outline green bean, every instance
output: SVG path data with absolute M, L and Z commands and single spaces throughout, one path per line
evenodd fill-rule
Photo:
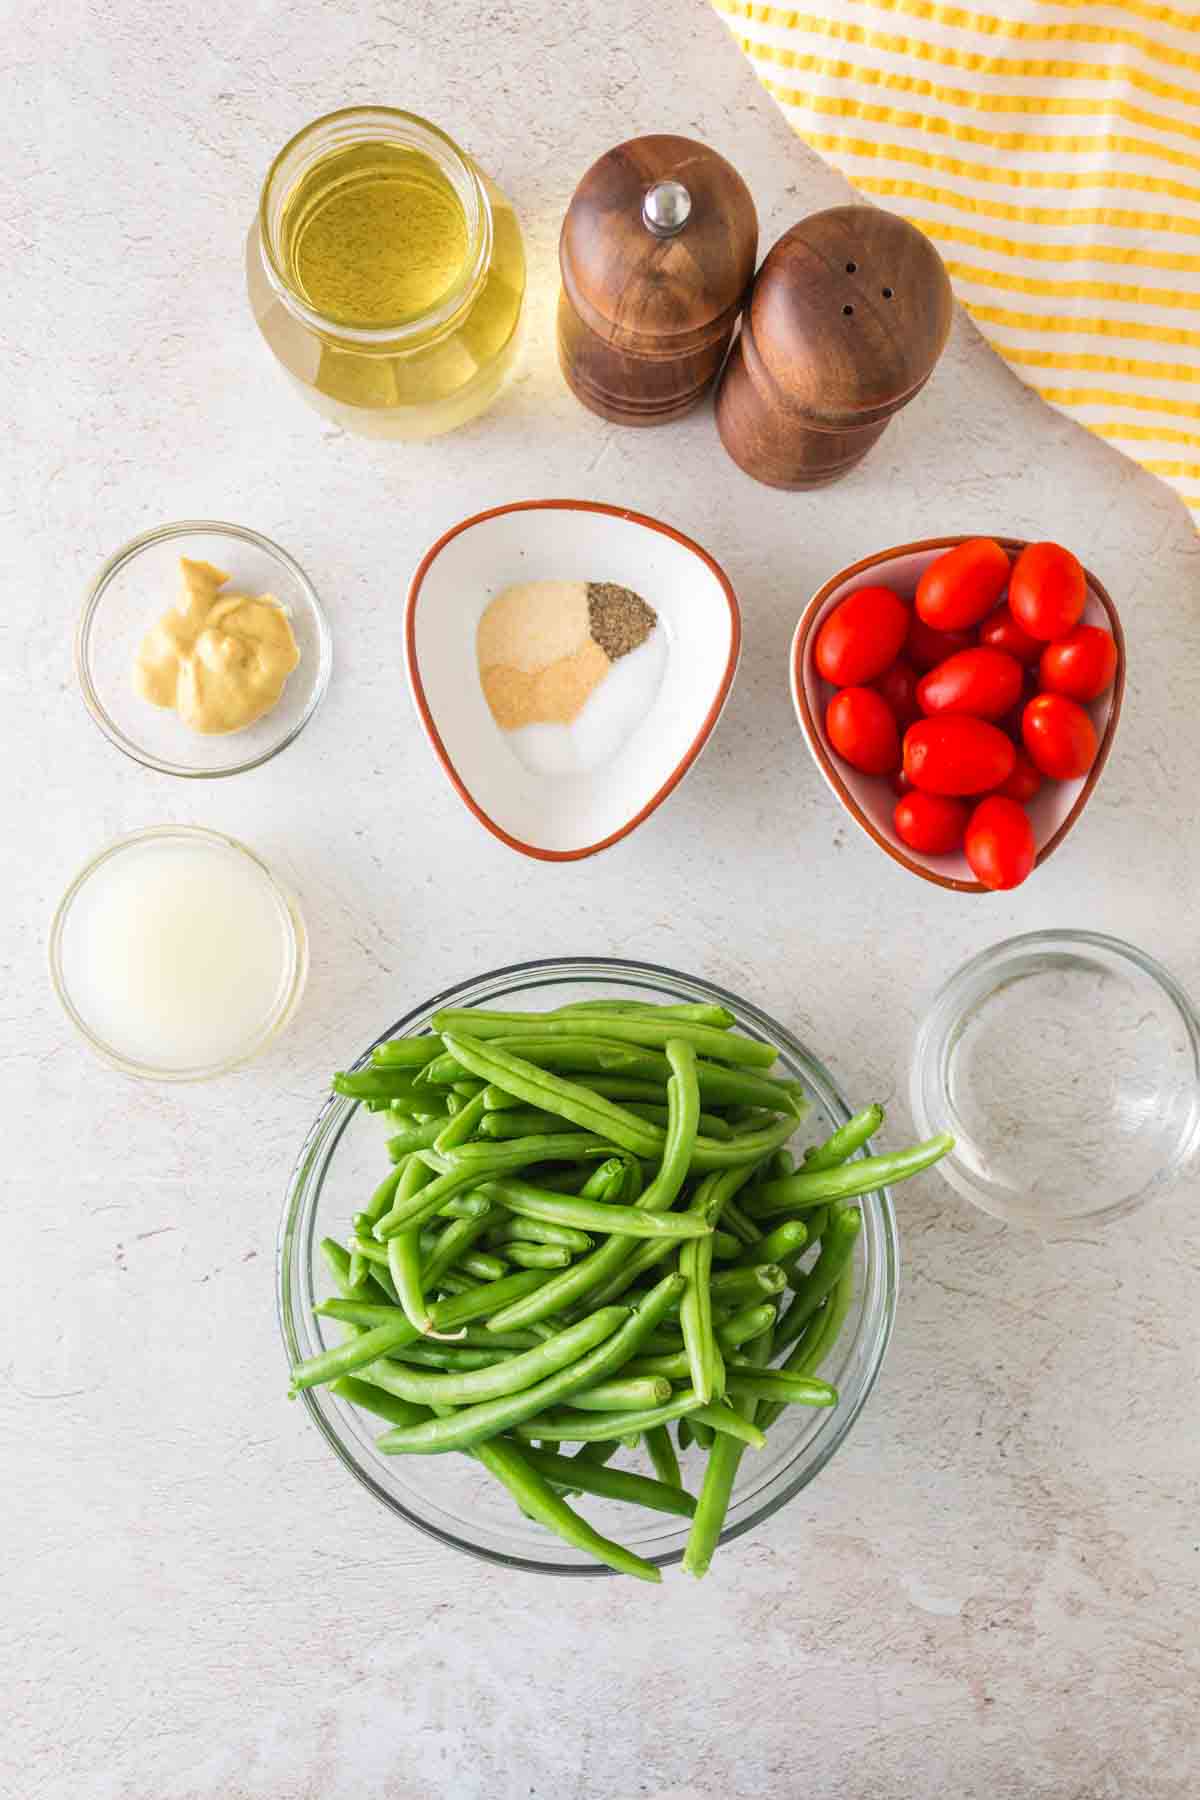
M 398 1308 L 388 1308 L 392 1319 L 375 1323 L 363 1336 L 326 1349 L 294 1366 L 291 1375 L 291 1393 L 355 1372 L 420 1336 Z M 458 1326 L 488 1315 L 492 1309 L 528 1293 L 548 1279 L 541 1271 L 519 1271 L 484 1289 L 434 1304 L 431 1311 L 436 1331 L 451 1332 Z M 341 1301 L 325 1301 L 315 1309 L 319 1314 L 358 1323 L 352 1311 L 338 1312 L 335 1308 L 357 1308 L 360 1303 Z
M 639 1155 L 652 1156 L 661 1151 L 662 1133 L 618 1105 L 505 1049 L 451 1032 L 444 1034 L 447 1051 L 481 1080 L 504 1087 L 533 1107 L 549 1111 L 594 1134 Z
M 609 1338 L 630 1315 L 628 1308 L 599 1309 L 585 1320 L 558 1333 L 533 1349 L 506 1357 L 500 1362 L 471 1370 L 461 1369 L 437 1373 L 394 1364 L 390 1370 L 389 1390 L 418 1404 L 465 1407 L 520 1393 L 567 1369 Z
M 643 1435 L 652 1466 L 659 1482 L 669 1487 L 683 1489 L 682 1476 L 678 1459 L 666 1425 L 659 1425 L 648 1429 Z
M 711 1280 L 712 1302 L 740 1307 L 747 1304 L 756 1304 L 765 1297 L 781 1293 L 787 1284 L 786 1273 L 777 1265 L 770 1263 L 752 1267 L 735 1267 L 718 1272 Z
M 571 1130 L 570 1123 L 545 1110 L 522 1106 L 506 1109 L 492 1109 L 483 1116 L 479 1129 L 483 1138 L 504 1140 L 536 1132 Z M 730 1141 L 733 1136 L 732 1130 L 719 1115 L 701 1111 L 698 1128 L 702 1134 L 720 1141 Z M 669 1111 L 665 1105 L 649 1105 L 634 1101 L 625 1109 L 647 1123 L 662 1128 L 668 1121 Z
M 494 1282 L 504 1276 L 508 1269 L 507 1261 L 483 1251 L 470 1251 L 460 1258 L 454 1267 L 482 1280 Z M 532 1263 L 521 1264 L 516 1266 L 538 1267 L 551 1265 Z
M 640 1017 L 594 1011 L 584 1025 L 577 1021 L 534 1015 L 521 1020 L 480 1009 L 447 1009 L 434 1015 L 434 1027 L 441 1032 L 448 1051 L 462 1062 L 460 1048 L 464 1032 L 475 1038 L 566 1037 L 579 1036 L 585 1030 L 613 1041 L 658 1047 L 672 1038 L 689 1042 L 696 1052 L 703 1051 L 714 1060 L 763 1069 L 771 1067 L 779 1054 L 773 1046 L 756 1039 L 685 1020 L 651 1015 Z
M 683 1020 L 712 1026 L 723 1031 L 736 1025 L 735 1016 L 725 1007 L 710 1003 L 665 1003 L 598 999 L 577 1002 L 554 1009 L 547 1013 L 509 1013 L 507 1017 L 535 1022 L 546 1017 L 560 1018 L 582 1013 L 614 1014 L 639 1013 L 659 1018 Z
M 523 1439 L 584 1442 L 625 1436 L 632 1432 L 641 1433 L 686 1415 L 693 1429 L 697 1421 L 718 1432 L 725 1432 L 758 1449 L 765 1445 L 764 1435 L 731 1408 L 723 1404 L 703 1405 L 692 1389 L 686 1389 L 661 1406 L 638 1413 L 591 1414 L 568 1409 L 536 1415 L 517 1427 L 517 1435 Z
M 781 1320 L 776 1333 L 776 1348 L 782 1349 L 793 1342 L 810 1316 L 824 1300 L 853 1254 L 862 1223 L 861 1213 L 857 1209 L 845 1208 L 834 1212 L 822 1242 L 820 1254 L 812 1268 L 795 1285 L 792 1303 Z
M 475 1455 L 491 1473 L 507 1487 L 522 1511 L 542 1524 L 575 1547 L 583 1550 L 616 1570 L 653 1582 L 661 1582 L 661 1573 L 655 1566 L 599 1534 L 573 1511 L 529 1460 L 527 1454 L 512 1443 L 494 1439 L 476 1446 Z
M 640 1211 L 653 1214 L 667 1211 L 674 1203 L 684 1183 L 696 1134 L 699 1105 L 694 1056 L 688 1047 L 674 1044 L 667 1056 L 672 1072 L 668 1095 L 671 1116 L 662 1163 L 652 1181 L 635 1203 Z M 547 1282 L 545 1292 L 526 1306 L 508 1307 L 491 1322 L 496 1330 L 521 1327 L 576 1305 L 611 1280 L 630 1256 L 629 1239 L 612 1235 L 604 1245 Z
M 331 1383 L 331 1392 L 362 1409 L 371 1411 L 394 1425 L 401 1426 L 417 1423 L 427 1417 L 427 1410 L 388 1393 L 373 1383 L 351 1376 L 345 1376 Z
M 351 1270 L 352 1258 L 334 1238 L 326 1236 L 320 1240 L 320 1249 L 336 1285 L 344 1298 L 366 1298 L 365 1281 L 352 1279 Z
M 707 1450 L 711 1450 L 714 1440 L 715 1434 L 712 1427 L 690 1416 L 688 1422 L 693 1439 L 698 1447 Z
M 447 1128 L 447 1119 L 440 1114 L 426 1123 L 412 1122 L 387 1140 L 387 1152 L 396 1160 L 413 1152 L 432 1147 L 443 1130 Z M 452 1118 L 448 1124 L 455 1123 Z
M 748 1245 L 756 1243 L 763 1235 L 760 1229 L 745 1213 L 741 1206 L 731 1199 L 726 1201 L 722 1211 L 722 1224 L 744 1244 Z
M 474 1447 L 577 1392 L 593 1387 L 621 1368 L 633 1356 L 647 1332 L 652 1330 L 683 1285 L 679 1275 L 667 1275 L 606 1342 L 521 1392 L 463 1407 L 454 1415 L 408 1429 L 390 1430 L 376 1444 L 386 1454 L 436 1453 Z
M 481 1092 L 473 1098 L 467 1099 L 435 1138 L 434 1147 L 443 1154 L 467 1141 L 475 1132 L 484 1116 L 484 1107 Z
M 712 1240 L 710 1234 L 706 1239 L 684 1243 L 679 1254 L 679 1269 L 688 1284 L 681 1298 L 679 1313 L 685 1351 L 687 1355 L 692 1388 L 700 1398 L 703 1405 L 708 1405 L 720 1389 L 721 1361 L 713 1333 L 712 1302 L 710 1283 L 712 1260 Z M 698 1200 L 704 1195 L 711 1182 L 702 1186 Z
M 444 1343 L 425 1340 L 401 1347 L 390 1359 L 422 1368 L 441 1370 L 468 1371 L 485 1368 L 506 1360 L 510 1353 L 504 1349 L 490 1349 L 466 1347 L 458 1343 Z
M 738 1258 L 738 1266 L 753 1267 L 768 1264 L 786 1265 L 802 1253 L 809 1241 L 808 1226 L 801 1220 L 786 1220 L 757 1242 L 745 1248 Z
M 391 1039 L 375 1046 L 372 1052 L 372 1058 L 375 1065 L 389 1068 L 420 1069 L 426 1066 L 442 1053 L 441 1039 L 434 1035 L 427 1035 L 419 1037 Z
M 839 1337 L 852 1303 L 854 1290 L 854 1267 L 852 1261 L 847 1261 L 837 1279 L 823 1309 L 811 1317 L 810 1324 L 812 1329 L 796 1341 L 780 1368 L 780 1374 L 808 1375 L 816 1373 Z M 772 1401 L 759 1409 L 764 1430 L 774 1423 L 783 1409 L 784 1402 Z
M 732 1234 L 723 1230 L 714 1230 L 713 1235 L 713 1258 L 724 1261 L 730 1261 L 738 1258 L 742 1247 L 738 1239 Z
M 694 1437 L 691 1425 L 687 1416 L 683 1416 L 679 1420 L 677 1426 L 677 1439 L 680 1452 L 685 1452 L 694 1441 Z
M 665 1056 L 656 1050 L 636 1048 L 599 1038 L 521 1036 L 511 1041 L 493 1040 L 498 1047 L 517 1051 L 524 1060 L 581 1076 L 580 1085 L 592 1086 L 603 1095 L 607 1077 L 651 1082 L 659 1091 L 664 1090 L 672 1072 Z M 751 1102 L 775 1111 L 790 1111 L 798 1118 L 808 1109 L 802 1084 L 696 1058 L 697 1079 L 704 1102 L 717 1107 Z M 421 1080 L 436 1085 L 451 1083 L 468 1073 L 450 1055 L 444 1055 L 422 1072 Z M 619 1099 L 626 1096 L 617 1093 L 607 1097 Z
M 830 1214 L 830 1205 L 827 1203 L 809 1210 L 806 1215 L 809 1237 L 809 1249 L 817 1246 L 827 1230 Z
M 683 1569 L 697 1577 L 704 1576 L 710 1564 L 727 1514 L 737 1473 L 745 1447 L 732 1437 L 723 1436 L 714 1441 L 709 1451 L 697 1506 L 683 1559 Z M 751 1360 L 760 1366 L 768 1364 L 772 1353 L 772 1337 L 769 1331 L 753 1339 Z M 732 1398 L 733 1407 L 752 1425 L 757 1423 L 760 1408 L 754 1398 Z
M 408 1095 L 412 1088 L 412 1076 L 405 1071 L 395 1071 L 377 1065 L 359 1070 L 339 1071 L 334 1075 L 331 1086 L 336 1094 L 361 1101 L 380 1099 L 385 1100 Z
M 861 1195 L 909 1178 L 936 1163 L 953 1148 L 954 1138 L 943 1132 L 911 1148 L 890 1154 L 859 1158 L 832 1168 L 805 1169 L 780 1181 L 765 1183 L 749 1209 L 756 1218 L 777 1211 L 788 1211 L 833 1199 L 843 1200 Z
M 396 1192 L 403 1177 L 406 1164 L 399 1162 L 377 1186 L 363 1211 L 363 1217 L 373 1223 L 387 1213 L 394 1201 Z
M 885 1117 L 883 1108 L 875 1104 L 854 1115 L 834 1132 L 824 1143 L 806 1150 L 803 1162 L 803 1172 L 809 1173 L 838 1166 L 846 1161 L 880 1129 Z
M 592 1461 L 529 1448 L 523 1452 L 530 1464 L 549 1481 L 563 1485 L 573 1483 L 578 1490 L 690 1519 L 694 1511 L 696 1501 L 678 1483 L 670 1484 L 621 1470 L 613 1470 Z
M 483 1195 L 518 1215 L 570 1225 L 587 1232 L 620 1234 L 625 1237 L 670 1240 L 709 1237 L 712 1230 L 711 1222 L 701 1216 L 689 1213 L 651 1213 L 639 1208 L 549 1194 L 531 1185 L 512 1178 L 484 1182 L 479 1190 Z
M 623 1266 L 619 1266 L 601 1283 L 592 1296 L 593 1304 L 604 1304 L 624 1293 L 640 1274 L 656 1266 L 670 1252 L 666 1248 L 647 1244 L 634 1251 Z M 697 1191 L 706 1193 L 705 1211 L 712 1220 L 724 1217 L 732 1197 L 750 1176 L 749 1166 L 707 1177 Z
M 777 1316 L 775 1306 L 767 1302 L 759 1302 L 736 1313 L 716 1326 L 716 1337 L 722 1350 L 735 1351 L 743 1344 L 754 1341 L 773 1327 Z
M 593 1241 L 586 1233 L 565 1226 L 521 1218 L 511 1218 L 490 1228 L 485 1239 L 486 1247 L 493 1248 L 517 1242 L 547 1245 L 564 1248 L 575 1254 L 584 1253 L 591 1249 Z
M 581 1410 L 598 1412 L 641 1411 L 666 1402 L 671 1396 L 671 1382 L 665 1378 L 627 1376 L 622 1371 L 622 1376 L 606 1381 L 572 1396 L 572 1406 Z
M 836 1405 L 838 1397 L 837 1390 L 828 1384 L 811 1377 L 793 1375 L 766 1369 L 752 1373 L 741 1369 L 730 1369 L 728 1376 L 728 1392 L 733 1399 L 762 1399 L 822 1408 Z
M 403 1312 L 418 1333 L 425 1334 L 432 1330 L 432 1320 L 425 1298 L 423 1283 L 418 1231 L 412 1230 L 399 1234 L 390 1240 L 387 1247 L 388 1266 Z
M 423 1224 L 437 1213 L 446 1201 L 477 1185 L 489 1175 L 516 1171 L 529 1164 L 554 1155 L 553 1145 L 571 1146 L 570 1155 L 594 1155 L 594 1138 L 578 1135 L 555 1140 L 543 1137 L 527 1138 L 508 1144 L 464 1146 L 454 1152 L 455 1162 L 411 1202 L 398 1201 L 375 1225 L 375 1235 L 381 1241 L 406 1227 Z M 435 1169 L 437 1152 L 423 1151 L 417 1154 Z M 469 1158 L 466 1153 L 471 1150 L 483 1152 L 483 1157 Z
M 570 1266 L 573 1259 L 572 1252 L 563 1246 L 528 1243 L 517 1241 L 506 1246 L 506 1255 L 515 1266 L 551 1270 L 561 1270 Z
M 483 1329 L 465 1326 L 455 1333 L 454 1343 L 460 1346 L 483 1349 L 526 1349 L 534 1347 L 539 1340 L 530 1332 L 492 1333 Z
M 768 1178 L 779 1178 L 792 1174 L 794 1167 L 794 1160 L 789 1151 L 783 1149 L 774 1153 L 767 1165 L 767 1172 Z
M 454 1220 L 444 1228 L 425 1261 L 422 1274 L 423 1284 L 427 1291 L 434 1290 L 445 1274 L 459 1266 L 462 1260 L 486 1229 L 491 1221 L 492 1211 L 489 1203 L 488 1211 L 462 1219 Z M 498 1279 L 498 1273 L 492 1272 L 482 1278 L 489 1280 Z M 505 1272 L 500 1267 L 499 1274 Z

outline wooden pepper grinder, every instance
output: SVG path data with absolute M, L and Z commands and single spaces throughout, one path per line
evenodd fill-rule
M 882 434 L 890 418 L 922 388 L 944 347 L 952 316 L 952 292 L 943 262 L 929 239 L 896 215 L 869 206 L 848 205 L 816 213 L 788 231 L 772 248 L 756 277 L 739 336 L 722 375 L 716 402 L 717 425 L 725 448 L 742 469 L 763 484 L 798 490 L 835 481 L 853 467 Z
M 581 402 L 604 418 L 627 425 L 656 425 L 677 418 L 694 406 L 717 376 L 753 273 L 757 248 L 757 215 L 749 190 L 732 166 L 710 148 L 681 136 L 659 134 L 629 140 L 602 156 L 581 179 L 565 215 L 560 240 L 561 291 L 558 312 L 559 360 L 566 381 Z

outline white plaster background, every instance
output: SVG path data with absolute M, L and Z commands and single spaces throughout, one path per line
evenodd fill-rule
M 271 1259 L 285 1176 L 328 1076 L 387 1021 L 442 984 L 522 956 L 585 950 L 649 957 L 708 975 L 769 1006 L 820 1050 L 855 1098 L 893 1101 L 892 1142 L 905 1135 L 908 1040 L 923 998 L 961 958 L 1014 929 L 1088 922 L 1146 945 L 1200 992 L 1196 794 L 1200 771 L 1200 551 L 1181 506 L 1150 478 L 1040 405 L 959 320 L 938 375 L 854 476 L 828 492 L 792 498 L 752 486 L 721 455 L 708 412 L 660 434 L 621 433 L 582 413 L 561 386 L 552 351 L 556 229 L 574 182 L 597 153 L 638 130 L 687 131 L 733 157 L 759 199 L 764 241 L 846 189 L 795 141 L 710 11 L 696 0 L 292 0 L 10 4 L 0 40 L 0 282 L 5 381 L 0 678 L 4 781 L 2 1067 L 0 1789 L 13 1800 L 639 1800 L 650 1796 L 1158 1800 L 1192 1795 L 1200 1645 L 1195 1190 L 1116 1230 L 1045 1248 L 972 1214 L 933 1176 L 902 1190 L 905 1285 L 895 1344 L 875 1397 L 843 1453 L 805 1497 L 721 1558 L 707 1582 L 554 1584 L 477 1565 L 393 1524 L 331 1460 L 300 1409 L 285 1404 Z M 730 708 L 695 775 L 652 821 L 598 862 L 556 870 L 522 862 L 482 833 L 435 770 L 401 683 L 400 602 L 417 554 L 447 525 L 488 503 L 555 493 L 634 503 L 700 537 L 727 566 L 743 600 L 747 647 Z M 801 745 L 786 696 L 785 651 L 802 601 L 829 572 L 869 549 L 942 530 L 1061 536 L 1079 549 L 1119 599 L 1131 643 L 1127 715 L 1098 796 L 1066 849 L 1017 895 L 980 900 L 941 895 L 895 870 L 838 814 Z M 270 154 L 302 122 L 341 103 L 372 98 L 426 111 L 477 152 L 517 203 L 532 256 L 529 345 L 520 379 L 490 417 L 431 448 L 369 446 L 324 428 L 287 389 L 257 338 L 242 295 L 241 243 Z M 56 1011 L 43 968 L 52 903 L 82 860 L 118 832 L 162 820 L 196 820 L 246 837 L 296 885 L 313 934 L 313 979 L 295 1028 L 258 1068 L 190 1092 L 134 1085 L 90 1060 Z M 273 765 L 229 783 L 184 785 L 140 771 L 100 740 L 73 690 L 68 643 L 83 582 L 134 531 L 182 515 L 233 517 L 277 537 L 311 571 L 337 636 L 334 686 L 304 738 Z

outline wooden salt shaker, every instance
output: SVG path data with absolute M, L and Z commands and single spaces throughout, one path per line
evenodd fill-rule
M 928 379 L 944 346 L 952 317 L 952 292 L 943 262 L 929 239 L 896 215 L 869 206 L 847 205 L 814 214 L 785 233 L 768 254 L 755 280 L 739 336 L 722 375 L 716 402 L 717 425 L 725 448 L 742 469 L 763 484 L 798 490 L 831 482 L 848 472 L 880 437 L 892 415 L 906 405 Z
M 566 381 L 581 403 L 608 420 L 627 425 L 656 425 L 680 417 L 698 402 L 718 373 L 753 273 L 757 249 L 757 215 L 749 190 L 732 166 L 709 147 L 680 136 L 657 134 L 629 140 L 602 156 L 581 179 L 565 215 L 560 240 L 561 291 L 558 312 L 559 360 Z

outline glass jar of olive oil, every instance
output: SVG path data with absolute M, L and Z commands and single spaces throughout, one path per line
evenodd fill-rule
M 348 430 L 374 437 L 421 439 L 447 432 L 480 414 L 495 400 L 515 362 L 525 283 L 525 259 L 520 229 L 512 206 L 485 173 L 438 128 L 414 115 L 384 107 L 353 107 L 328 115 L 305 128 L 284 147 L 269 170 L 247 246 L 247 284 L 255 318 L 273 354 L 317 410 Z

